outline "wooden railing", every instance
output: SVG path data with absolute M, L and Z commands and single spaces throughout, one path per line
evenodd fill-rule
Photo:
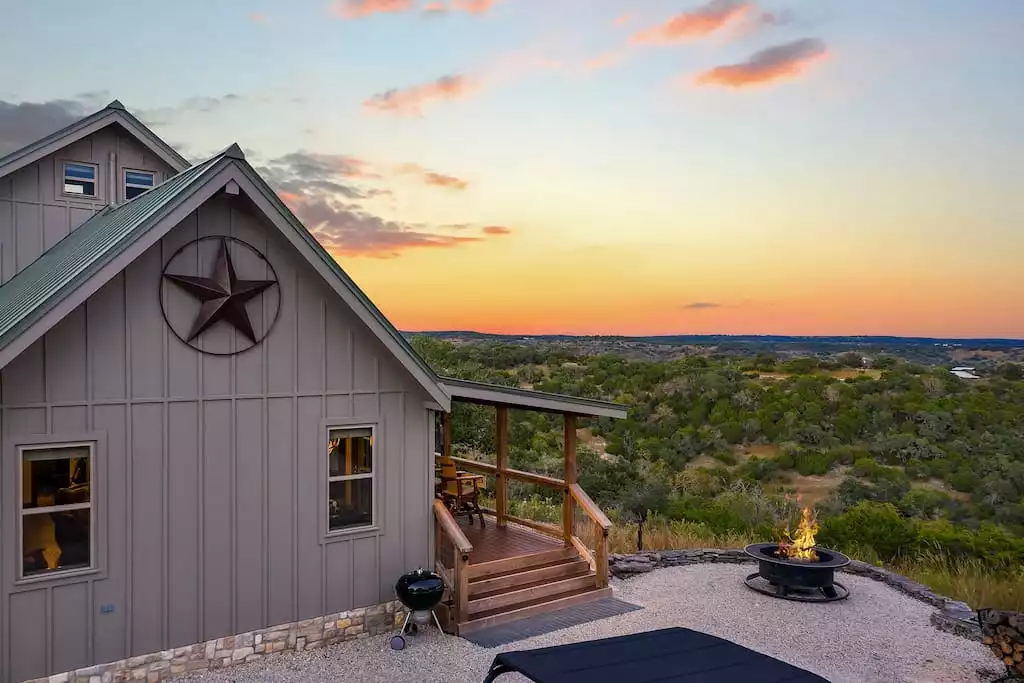
M 584 558 L 588 560 L 595 575 L 595 581 L 598 588 L 602 588 L 608 585 L 608 557 L 610 521 L 579 484 L 573 484 L 568 488 L 573 510 L 573 543 Z
M 468 621 L 468 583 L 469 577 L 468 566 L 473 547 L 444 503 L 436 499 L 433 506 L 435 521 L 435 569 L 446 581 L 453 599 L 454 613 L 452 619 L 454 623 Z

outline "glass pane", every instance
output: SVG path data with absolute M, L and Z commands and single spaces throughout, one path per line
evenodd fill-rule
M 126 171 L 126 182 L 130 184 L 153 186 L 154 178 L 153 174 L 149 173 Z
M 75 164 L 65 164 L 65 177 L 72 178 L 77 178 L 87 180 L 95 180 L 96 169 L 92 166 Z
M 52 449 L 35 449 L 23 451 L 22 476 L 22 500 L 24 509 L 91 502 L 90 485 L 91 479 L 89 451 L 88 447 L 64 447 Z
M 332 531 L 352 527 L 372 525 L 372 479 L 365 478 L 356 480 L 331 482 L 329 486 L 329 529 Z
M 366 427 L 356 429 L 335 429 L 330 431 L 329 438 L 329 473 L 331 477 L 356 474 L 367 474 L 372 472 L 372 452 L 373 442 L 372 431 Z
M 91 567 L 91 509 L 80 510 L 60 511 L 46 514 L 24 515 L 23 520 L 23 576 L 27 577 L 55 571 Z
M 126 199 L 132 199 L 142 193 L 149 189 L 144 187 L 140 187 L 126 186 L 125 193 Z
M 95 196 L 95 183 L 75 180 L 66 180 L 64 184 L 64 192 L 68 194 L 76 194 L 86 196 Z

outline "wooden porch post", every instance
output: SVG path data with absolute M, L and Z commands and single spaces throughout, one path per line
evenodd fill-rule
M 445 458 L 451 457 L 452 435 L 452 416 L 450 412 L 445 412 L 442 417 L 443 427 L 443 440 L 444 440 L 442 453 Z
M 570 489 L 576 482 L 576 416 L 566 412 L 563 416 L 564 422 L 564 475 L 565 487 L 563 501 L 563 534 L 566 545 L 571 545 L 574 530 L 573 507 L 573 499 Z
M 498 527 L 505 527 L 506 523 L 508 487 L 506 472 L 508 468 L 508 448 L 509 414 L 508 406 L 499 404 L 496 408 L 496 463 L 497 471 L 495 476 L 496 482 L 496 522 Z

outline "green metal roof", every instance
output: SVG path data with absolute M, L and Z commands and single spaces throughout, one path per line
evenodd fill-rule
M 80 284 L 120 254 L 181 199 L 197 189 L 201 180 L 229 163 L 227 151 L 189 169 L 117 207 L 109 206 L 89 219 L 0 287 L 0 348 L 5 347 L 25 329 L 40 318 L 61 300 L 66 293 Z

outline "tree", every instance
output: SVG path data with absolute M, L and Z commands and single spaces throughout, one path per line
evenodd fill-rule
M 1016 381 L 1024 379 L 1024 365 L 1013 363 L 1006 363 L 998 367 L 997 373 L 1007 380 Z
M 643 528 L 651 512 L 659 513 L 664 511 L 668 504 L 670 489 L 668 474 L 655 464 L 647 460 L 639 460 L 630 464 L 630 474 L 627 485 L 621 489 L 615 502 L 625 515 L 637 524 L 637 551 L 643 551 Z
M 853 352 L 848 352 L 840 355 L 837 360 L 842 366 L 853 368 L 859 368 L 863 366 L 863 358 L 859 353 Z

